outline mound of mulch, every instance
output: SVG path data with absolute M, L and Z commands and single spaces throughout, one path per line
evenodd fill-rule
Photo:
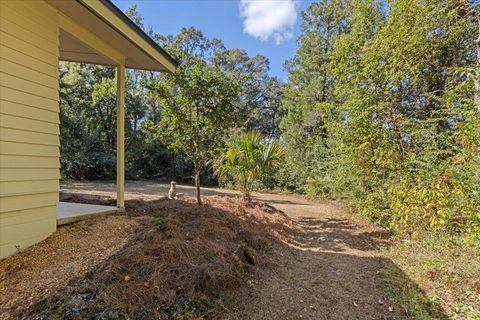
M 281 212 L 265 204 L 246 206 L 239 200 L 220 197 L 208 197 L 202 206 L 196 205 L 190 197 L 179 200 L 162 199 L 153 201 L 131 200 L 126 203 L 127 214 L 138 221 L 134 234 L 121 249 L 86 274 L 73 279 L 64 287 L 52 293 L 18 317 L 33 319 L 162 319 L 221 318 L 223 314 L 228 313 L 236 292 L 260 271 L 275 267 L 267 253 L 286 235 L 291 227 L 291 221 Z M 113 199 L 90 197 L 82 200 L 80 194 L 64 195 L 62 201 L 72 199 L 77 202 L 109 204 Z

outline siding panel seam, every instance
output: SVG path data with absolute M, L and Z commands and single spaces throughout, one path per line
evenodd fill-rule
M 27 117 L 25 116 L 21 116 L 12 112 L 13 113 L 4 112 L 6 111 L 1 111 L 0 114 L 3 114 L 20 118 L 37 121 L 43 122 L 44 123 L 57 124 L 61 123 L 58 121 L 54 122 L 49 120 L 38 120 L 38 118 Z M 28 131 L 30 130 L 26 130 L 24 131 Z M 10 128 L 13 129 L 15 128 Z M 20 130 L 22 129 L 17 129 Z M 3 125 L 2 127 L 4 127 Z

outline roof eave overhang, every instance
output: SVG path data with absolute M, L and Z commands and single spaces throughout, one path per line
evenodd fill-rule
M 124 37 L 128 39 L 141 50 L 143 51 L 152 58 L 164 64 L 164 65 L 170 72 L 174 72 L 179 65 L 179 63 L 172 57 L 149 36 L 137 25 L 129 18 L 117 7 L 109 0 L 100 0 L 101 3 L 112 13 L 125 25 L 130 29 L 133 30 L 135 35 L 144 41 L 139 41 L 135 42 L 133 41 L 139 39 L 130 39 L 124 33 Z M 92 0 L 76 0 L 89 4 L 87 3 L 93 2 Z M 142 46 L 138 45 L 138 42 L 142 42 Z M 113 29 L 116 27 L 112 25 Z M 145 44 L 148 46 L 143 46 Z
M 117 65 L 123 64 L 128 68 L 174 73 L 179 63 L 174 59 L 109 0 L 45 0 L 59 11 L 60 38 L 60 60 L 98 64 Z
M 160 63 L 170 72 L 174 73 L 179 63 L 164 50 L 117 7 L 109 0 L 76 0 L 84 5 L 107 24 L 121 34 L 134 45 L 146 54 Z

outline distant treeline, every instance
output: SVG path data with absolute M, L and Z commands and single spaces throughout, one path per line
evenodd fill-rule
M 475 104 L 480 98 L 475 90 L 480 71 L 476 63 L 477 13 L 468 1 L 458 0 L 434 1 L 403 0 L 386 2 L 373 0 L 326 0 L 311 4 L 302 14 L 302 25 L 296 56 L 286 63 L 289 79 L 287 85 L 268 75 L 268 60 L 262 56 L 249 57 L 242 49 L 227 49 L 219 39 L 206 39 L 198 29 L 185 28 L 178 35 L 163 37 L 150 30 L 150 35 L 185 66 L 201 61 L 226 75 L 225 79 L 235 79 L 240 87 L 238 100 L 235 105 L 235 124 L 225 139 L 247 129 L 257 129 L 269 138 L 279 140 L 289 153 L 280 171 L 262 179 L 265 187 L 280 188 L 313 196 L 345 200 L 372 221 L 396 230 L 411 232 L 424 229 L 464 233 L 473 240 L 480 238 L 480 111 Z M 105 179 L 115 177 L 115 92 L 114 69 L 104 67 L 63 63 L 61 67 L 61 143 L 63 177 L 71 179 Z M 141 71 L 129 71 L 126 101 L 126 178 L 155 178 L 189 180 L 194 166 L 182 155 L 168 150 L 145 125 L 159 122 L 166 105 L 148 89 L 153 79 L 159 88 L 168 75 Z M 211 168 L 202 173 L 202 182 L 216 183 Z M 126 13 L 143 28 L 142 21 L 134 7 Z
M 61 128 L 61 169 L 63 179 L 82 180 L 115 179 L 116 93 L 115 70 L 108 67 L 70 63 L 62 63 L 60 67 L 60 106 Z M 165 37 L 149 30 L 149 34 L 185 67 L 193 64 L 197 61 L 203 61 L 212 69 L 220 70 L 230 78 L 235 79 L 241 89 L 235 107 L 235 113 L 238 119 L 230 134 L 247 129 L 257 129 L 270 138 L 280 137 L 279 124 L 282 116 L 281 101 L 284 85 L 276 78 L 268 75 L 269 63 L 265 56 L 258 55 L 251 57 L 242 49 L 227 49 L 219 39 L 207 39 L 200 31 L 193 28 L 184 28 L 178 35 Z M 158 123 L 162 116 L 163 102 L 156 97 L 156 93 L 148 89 L 149 84 L 166 82 L 167 75 L 154 72 L 128 70 L 126 90 L 126 179 L 175 179 L 181 181 L 192 181 L 193 166 L 183 155 L 168 150 L 153 133 L 143 127 L 145 123 Z M 205 169 L 202 173 L 202 182 L 209 184 L 216 183 L 211 169 Z M 142 19 L 134 6 L 126 13 L 143 29 Z

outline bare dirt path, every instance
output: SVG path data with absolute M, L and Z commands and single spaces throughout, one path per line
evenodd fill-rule
M 272 255 L 277 268 L 257 280 L 251 279 L 249 288 L 242 291 L 239 300 L 229 314 L 231 319 L 409 319 L 398 297 L 407 287 L 415 286 L 392 261 L 382 256 L 378 248 L 387 244 L 385 230 L 371 226 L 349 213 L 345 206 L 332 202 L 312 202 L 296 195 L 260 193 L 254 193 L 254 200 L 265 202 L 283 211 L 293 219 L 296 227 L 288 245 L 273 249 Z M 126 199 L 141 198 L 148 200 L 166 196 L 169 185 L 160 183 L 140 181 L 126 183 Z M 114 196 L 114 185 L 106 183 L 76 183 L 62 185 L 62 190 L 69 192 L 104 194 L 106 196 Z M 238 196 L 237 192 L 229 190 L 203 188 L 203 196 L 213 195 Z M 194 195 L 194 187 L 179 185 L 177 192 Z

